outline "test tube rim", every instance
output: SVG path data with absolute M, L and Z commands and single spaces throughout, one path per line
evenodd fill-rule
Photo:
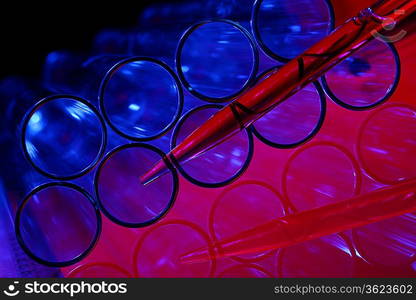
M 214 200 L 209 211 L 208 218 L 208 231 L 211 238 L 216 244 L 220 239 L 214 228 L 214 224 L 215 212 L 223 196 L 234 189 L 246 185 L 257 185 L 262 187 L 272 192 L 277 198 L 277 199 L 281 204 L 283 210 L 284 216 L 288 215 L 290 213 L 289 209 L 289 205 L 286 200 L 278 190 L 271 185 L 265 182 L 257 180 L 243 180 L 231 186 L 227 186 Z M 239 256 L 232 256 L 231 259 L 241 263 L 252 263 L 260 261 L 267 257 L 269 257 L 281 250 L 279 249 L 268 251 L 263 255 L 253 258 L 247 258 Z
M 279 62 L 286 63 L 292 60 L 294 58 L 289 58 L 276 54 L 269 48 L 261 37 L 261 34 L 258 25 L 258 15 L 260 11 L 261 3 L 262 5 L 263 0 L 255 0 L 253 6 L 250 24 L 251 24 L 251 30 L 254 36 L 257 43 L 262 51 L 269 57 Z M 328 9 L 329 23 L 329 33 L 335 29 L 335 13 L 334 8 L 330 0 L 324 0 L 326 4 Z
M 175 72 L 163 61 L 155 58 L 144 56 L 135 56 L 123 59 L 118 62 L 109 69 L 100 84 L 98 96 L 99 109 L 101 112 L 106 122 L 112 130 L 122 137 L 137 142 L 144 142 L 156 139 L 162 136 L 175 126 L 181 115 L 184 104 L 184 96 L 181 83 Z M 143 61 L 152 63 L 167 71 L 175 83 L 177 90 L 178 104 L 175 115 L 167 126 L 157 133 L 146 137 L 138 137 L 124 132 L 113 123 L 105 107 L 105 95 L 107 86 L 115 72 L 127 64 L 139 61 Z
M 363 123 L 360 126 L 357 140 L 356 147 L 357 158 L 359 163 L 362 167 L 365 172 L 373 179 L 383 184 L 388 185 L 392 185 L 396 184 L 400 182 L 400 180 L 394 180 L 386 179 L 378 175 L 369 168 L 367 163 L 362 152 L 363 137 L 366 127 L 373 119 L 376 116 L 380 113 L 393 108 L 403 108 L 407 109 L 416 113 L 416 107 L 410 104 L 397 102 L 398 103 L 391 103 L 371 112 L 371 114 L 367 116 Z
M 96 201 L 93 198 L 84 188 L 70 182 L 55 181 L 39 185 L 28 193 L 20 204 L 19 204 L 14 222 L 15 226 L 15 234 L 18 242 L 24 252 L 35 261 L 46 266 L 55 267 L 64 267 L 72 265 L 80 261 L 88 255 L 93 250 L 97 243 L 102 230 L 102 220 L 100 211 Z M 73 259 L 67 261 L 57 262 L 48 261 L 35 255 L 26 244 L 24 240 L 20 229 L 21 223 L 21 215 L 25 206 L 34 194 L 51 187 L 66 187 L 80 193 L 88 200 L 95 212 L 96 220 L 97 221 L 95 234 L 87 249 Z
M 254 122 L 252 126 L 252 131 L 255 136 L 262 142 L 271 147 L 279 149 L 288 149 L 297 147 L 307 142 L 315 137 L 322 127 L 326 116 L 327 109 L 326 98 L 325 93 L 322 87 L 317 80 L 311 84 L 313 84 L 317 92 L 320 99 L 320 114 L 319 119 L 317 123 L 309 134 L 298 142 L 288 144 L 284 144 L 273 142 L 266 138 L 257 130 Z M 257 78 L 257 82 L 263 77 L 269 73 L 282 67 L 277 65 L 277 67 L 273 67 L 261 73 Z
M 251 128 L 251 126 L 244 129 L 245 133 L 246 132 L 248 140 L 248 150 L 247 157 L 244 163 L 239 170 L 233 176 L 228 179 L 221 182 L 211 183 L 207 183 L 196 179 L 191 176 L 181 167 L 180 162 L 176 160 L 173 156 L 171 156 L 172 162 L 181 175 L 187 180 L 193 184 L 201 187 L 208 188 L 216 188 L 223 187 L 235 181 L 242 176 L 247 169 L 253 157 L 254 151 L 254 140 Z M 177 138 L 181 127 L 191 115 L 202 110 L 214 108 L 215 109 L 220 109 L 224 107 L 223 105 L 219 104 L 204 104 L 206 105 L 199 106 L 192 109 L 183 115 L 178 122 L 175 127 L 172 134 L 170 144 L 171 149 L 175 148 L 177 144 Z
M 94 188 L 98 206 L 105 216 L 110 219 L 114 223 L 127 228 L 140 228 L 148 226 L 153 224 L 157 222 L 167 215 L 167 214 L 172 207 L 177 197 L 179 189 L 179 180 L 177 172 L 168 159 L 166 159 L 166 156 L 163 151 L 156 147 L 155 146 L 143 143 L 130 143 L 122 145 L 116 147 L 107 153 L 100 163 L 97 168 L 94 179 Z M 143 148 L 151 151 L 157 154 L 161 157 L 165 163 L 168 169 L 172 175 L 172 191 L 170 199 L 163 211 L 155 217 L 147 221 L 141 222 L 127 222 L 120 219 L 112 215 L 102 202 L 99 191 L 99 180 L 102 169 L 106 162 L 114 155 L 122 151 L 131 148 Z M 137 179 L 139 183 L 139 175 Z
M 209 277 L 213 277 L 215 273 L 217 265 L 216 253 L 208 234 L 199 225 L 189 221 L 174 218 L 174 219 L 166 220 L 156 224 L 154 226 L 150 227 L 141 235 L 137 241 L 133 251 L 133 273 L 135 278 L 140 277 L 140 272 L 138 266 L 138 262 L 139 252 L 147 236 L 153 232 L 161 227 L 168 225 L 179 225 L 188 227 L 198 233 L 204 239 L 207 244 L 208 255 L 210 256 L 209 262 L 211 264 L 209 272 Z
M 178 76 L 182 84 L 189 93 L 198 98 L 209 103 L 223 103 L 233 99 L 249 88 L 256 79 L 257 73 L 259 66 L 259 52 L 255 40 L 249 31 L 237 22 L 227 19 L 213 18 L 197 22 L 187 28 L 180 38 L 175 54 L 175 65 Z M 182 51 L 189 36 L 200 27 L 212 23 L 224 23 L 230 25 L 242 33 L 247 40 L 252 51 L 253 63 L 250 74 L 241 88 L 237 91 L 227 96 L 217 97 L 207 96 L 193 88 L 186 78 L 184 73 L 182 70 Z
M 384 42 L 389 47 L 392 52 L 396 66 L 396 74 L 394 80 L 392 84 L 385 95 L 376 101 L 374 103 L 362 106 L 358 106 L 349 104 L 343 101 L 338 97 L 335 94 L 331 89 L 326 79 L 326 74 L 322 75 L 321 78 L 322 86 L 325 93 L 333 102 L 340 106 L 349 110 L 356 111 L 363 111 L 372 109 L 384 103 L 389 100 L 396 90 L 400 81 L 401 73 L 401 63 L 400 56 L 395 46 L 391 43 Z
M 354 190 L 352 196 L 358 196 L 361 191 L 362 185 L 362 174 L 359 162 L 354 156 L 348 149 L 333 142 L 329 141 L 317 141 L 307 144 L 300 148 L 297 148 L 290 156 L 284 166 L 282 173 L 282 177 L 281 181 L 282 187 L 282 194 L 286 202 L 291 210 L 296 213 L 301 211 L 294 205 L 290 199 L 288 190 L 287 185 L 287 181 L 289 169 L 291 164 L 293 160 L 305 151 L 311 148 L 319 146 L 330 147 L 334 148 L 338 151 L 346 156 L 350 160 L 353 171 L 355 174 L 355 179 Z
M 104 120 L 100 113 L 88 100 L 81 98 L 77 96 L 65 94 L 55 94 L 57 95 L 48 96 L 42 99 L 35 104 L 32 108 L 27 111 L 22 120 L 21 133 L 21 147 L 25 157 L 26 157 L 30 164 L 36 171 L 45 176 L 55 180 L 72 180 L 81 177 L 91 171 L 99 162 L 104 155 L 107 144 L 107 128 Z M 69 99 L 74 101 L 79 102 L 85 105 L 92 111 L 99 122 L 102 132 L 100 148 L 95 158 L 89 165 L 85 167 L 81 170 L 71 175 L 58 175 L 54 173 L 44 170 L 33 161 L 30 155 L 26 146 L 26 137 L 27 127 L 30 120 L 33 114 L 40 108 L 50 102 L 61 99 Z

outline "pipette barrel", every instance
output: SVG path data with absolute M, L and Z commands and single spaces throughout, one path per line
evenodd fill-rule
M 299 213 L 293 214 L 264 224 L 219 241 L 215 245 L 217 252 L 217 257 L 226 257 L 251 253 L 290 246 L 327 235 L 362 226 L 411 212 L 416 210 L 416 180 L 414 179 L 374 191 L 367 194 L 361 195 L 348 200 Z M 185 254 L 182 259 L 187 262 L 195 262 L 210 259 L 211 255 L 204 249 Z
M 306 85 L 320 76 L 332 67 L 357 51 L 374 38 L 376 33 L 383 30 L 383 21 L 387 18 L 392 21 L 399 22 L 416 10 L 416 0 L 391 0 L 389 1 L 380 1 L 370 8 L 365 9 L 332 32 L 331 34 L 294 59 L 221 110 L 209 120 L 191 134 L 179 145 L 166 156 L 175 163 L 190 159 L 214 147 L 251 124 Z M 141 182 L 151 182 L 161 174 L 166 169 L 164 162 L 160 161 L 141 178 Z M 405 13 L 399 14 L 395 13 L 395 9 L 400 9 Z

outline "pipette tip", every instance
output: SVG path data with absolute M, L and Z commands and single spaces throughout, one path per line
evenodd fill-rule
M 212 260 L 212 258 L 209 253 L 208 249 L 199 249 L 189 252 L 182 254 L 179 259 L 180 263 L 185 264 L 191 264 L 200 263 Z
M 141 184 L 145 186 L 146 186 L 158 179 L 160 177 L 156 176 L 148 178 L 148 176 L 144 176 L 147 174 L 144 175 L 139 178 Z
M 139 178 L 141 184 L 145 186 L 155 181 L 159 178 L 166 173 L 167 173 L 168 169 L 164 161 L 162 159 L 158 162 L 150 169 Z

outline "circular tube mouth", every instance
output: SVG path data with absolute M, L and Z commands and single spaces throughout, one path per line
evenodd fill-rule
M 264 53 L 273 59 L 282 62 L 287 62 L 299 55 L 324 37 L 334 29 L 334 11 L 332 5 L 329 0 L 256 0 L 253 6 L 251 22 L 251 26 L 253 34 L 257 43 Z M 262 26 L 262 22 L 270 22 L 269 27 Z
M 213 103 L 222 103 L 230 100 L 236 97 L 248 88 L 255 80 L 259 63 L 259 53 L 255 42 L 249 31 L 237 23 L 229 20 L 223 19 L 213 20 L 209 19 L 195 24 L 188 28 L 180 39 L 177 49 L 175 63 L 177 72 L 180 79 L 185 88 L 193 95 L 205 101 Z
M 303 211 L 316 208 L 339 201 L 346 200 L 357 195 L 360 192 L 362 184 L 362 173 L 358 163 L 354 156 L 346 149 L 332 142 L 314 142 L 297 149 L 288 159 L 283 170 L 282 177 L 282 193 L 291 209 L 295 212 Z M 322 168 L 322 166 L 332 166 L 329 168 Z
M 387 101 L 394 93 L 398 85 L 400 79 L 401 67 L 400 59 L 397 51 L 392 44 L 383 42 L 375 39 L 364 47 L 342 62 L 331 69 L 321 77 L 324 90 L 331 100 L 343 107 L 350 110 L 358 111 L 371 109 Z
M 213 277 L 216 269 L 216 260 L 214 247 L 207 233 L 199 226 L 193 223 L 183 220 L 173 219 L 171 220 L 159 223 L 149 228 L 138 240 L 133 253 L 133 265 L 135 277 L 160 277 L 164 278 L 171 277 L 181 277 L 185 278 L 194 277 Z M 209 261 L 196 264 L 185 264 L 178 259 L 185 253 L 202 247 L 207 248 L 210 259 Z
M 100 110 L 109 126 L 119 135 L 128 139 L 136 141 L 149 141 L 157 138 L 163 135 L 173 127 L 178 120 L 182 112 L 184 99 L 180 82 L 177 76 L 168 65 L 159 60 L 147 57 L 132 57 L 121 61 L 114 65 L 107 73 L 101 83 L 99 94 L 99 102 Z
M 21 135 L 21 140 L 23 152 L 30 163 L 39 173 L 50 178 L 60 180 L 69 180 L 77 178 L 89 172 L 99 161 L 104 154 L 107 141 L 107 130 L 103 119 L 97 109 L 86 100 L 70 95 L 53 95 L 40 100 L 25 116 L 23 120 Z
M 94 247 L 100 235 L 102 224 L 100 212 L 93 198 L 82 188 L 71 183 L 63 182 L 51 182 L 34 188 L 24 199 L 18 208 L 15 220 L 15 229 L 18 242 L 27 255 L 40 264 L 53 267 L 62 267 L 72 265 L 80 261 L 89 254 Z
M 272 147 L 284 149 L 297 147 L 312 139 L 320 130 L 324 122 L 326 114 L 326 97 L 320 84 L 316 81 L 305 87 L 294 95 L 287 99 L 254 123 L 252 127 L 254 135 L 262 142 Z M 279 68 L 273 68 L 266 71 L 259 76 L 257 82 L 265 79 L 274 71 Z
M 246 129 L 239 133 L 210 150 L 191 160 L 181 163 L 175 161 L 174 164 L 184 178 L 194 184 L 202 187 L 213 188 L 221 187 L 229 184 L 235 181 L 243 174 L 250 164 L 254 150 L 254 143 L 252 134 L 250 129 Z M 217 104 L 208 104 L 193 109 L 184 115 L 179 121 L 173 132 L 171 142 L 171 149 L 172 149 L 204 122 L 224 106 Z
M 375 180 L 383 184 L 392 185 L 396 184 L 403 180 L 414 178 L 416 175 L 416 159 L 414 154 L 416 150 L 416 107 L 408 104 L 401 104 L 397 103 L 381 107 L 370 114 L 362 124 L 359 130 L 356 146 L 357 155 L 361 165 L 367 174 Z
M 272 186 L 264 182 L 252 180 L 244 180 L 227 187 L 214 201 L 211 207 L 209 214 L 208 226 L 211 238 L 215 242 L 225 239 L 238 233 L 284 216 L 288 213 L 288 207 L 283 198 L 277 190 Z M 276 252 L 272 250 L 252 254 L 240 255 L 231 257 L 233 260 L 244 263 L 260 261 Z
M 156 222 L 166 215 L 172 206 L 176 198 L 179 186 L 178 176 L 176 171 L 166 158 L 164 153 L 156 147 L 147 144 L 135 143 L 121 145 L 109 152 L 99 165 L 95 176 L 94 183 L 96 197 L 102 212 L 113 222 L 125 227 L 135 228 L 148 226 Z M 140 181 L 140 177 L 157 162 L 162 159 L 166 162 L 167 167 L 170 172 L 165 174 L 156 181 L 149 185 L 144 186 Z

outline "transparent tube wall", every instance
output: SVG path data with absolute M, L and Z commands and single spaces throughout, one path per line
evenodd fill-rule
M 189 161 L 183 163 L 178 167 L 182 175 L 195 184 L 208 187 L 213 187 L 225 185 L 237 179 L 247 168 L 251 160 L 253 152 L 253 140 L 250 130 L 244 130 L 212 149 Z M 222 106 L 213 104 L 198 107 L 188 112 L 180 121 L 174 131 L 172 138 L 172 149 L 178 144 L 187 136 L 219 110 Z
M 255 79 L 258 67 L 258 53 L 256 45 L 249 32 L 240 25 L 231 21 L 224 20 L 220 21 L 205 21 L 195 24 L 188 29 L 179 42 L 178 49 L 176 55 L 176 66 L 178 74 L 182 82 L 189 92 L 200 98 L 209 102 L 221 102 L 229 100 L 237 96 L 256 80 Z
M 3 132 L 7 134 L 6 146 L 2 148 L 2 155 L 5 159 L 6 165 L 1 174 L 4 179 L 10 216 L 14 218 L 17 241 L 29 257 L 39 263 L 50 266 L 60 266 L 72 264 L 81 259 L 89 252 L 97 239 L 101 229 L 101 221 L 99 212 L 91 197 L 79 187 L 73 184 L 53 182 L 39 172 L 26 160 L 22 148 L 22 126 L 17 125 L 32 104 L 47 93 L 41 89 L 36 90 L 37 84 L 18 78 L 14 78 L 3 81 L 8 84 L 1 87 L 0 92 L 4 98 L 9 114 L 6 118 L 8 125 Z M 62 157 L 51 152 L 47 157 L 62 163 Z M 47 136 L 56 129 L 50 122 L 48 128 L 42 135 Z M 61 118 L 62 125 L 67 125 L 65 118 Z M 70 95 L 64 100 L 73 100 Z M 49 99 L 62 99 L 53 96 Z M 66 131 L 61 127 L 62 131 Z
M 47 176 L 52 178 L 63 179 L 68 179 L 80 176 L 92 169 L 103 154 L 106 146 L 106 129 L 103 120 L 97 110 L 90 104 L 83 99 L 70 96 L 52 96 L 41 100 L 26 116 L 23 123 L 22 134 L 23 149 L 28 159 L 38 171 Z
M 118 147 L 109 153 L 101 163 L 97 171 L 94 184 L 97 198 L 104 213 L 113 221 L 121 225 L 129 227 L 141 227 L 149 225 L 157 221 L 167 213 L 175 201 L 178 189 L 178 180 L 176 171 L 169 165 L 169 171 L 170 172 L 151 184 L 145 186 L 139 181 L 140 175 L 163 157 L 164 153 L 152 146 L 144 144 L 136 144 L 132 143 Z
M 398 54 L 393 45 L 375 39 L 367 45 L 327 72 L 323 77 L 324 88 L 333 101 L 349 109 L 358 110 L 369 109 L 379 105 L 389 99 L 394 92 L 397 86 L 400 74 L 400 63 Z
M 271 57 L 283 62 L 292 59 L 326 36 L 333 28 L 333 14 L 332 7 L 329 1 L 323 0 L 257 0 L 254 6 L 252 24 L 252 28 L 258 43 L 264 52 Z

